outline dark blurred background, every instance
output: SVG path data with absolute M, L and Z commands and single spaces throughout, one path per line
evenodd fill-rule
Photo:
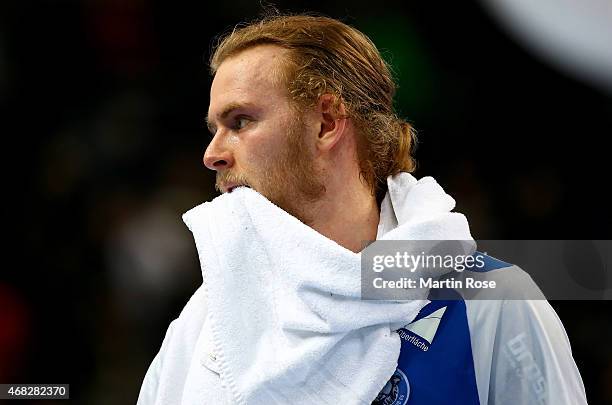
M 167 327 L 202 281 L 193 240 L 180 218 L 184 211 L 214 196 L 213 177 L 200 160 L 210 138 L 204 124 L 211 80 L 206 64 L 214 36 L 258 14 L 261 8 L 257 1 L 205 2 L 102 0 L 4 1 L 0 4 L 0 102 L 2 106 L 2 154 L 5 239 L 8 243 L 0 279 L 0 383 L 70 383 L 73 404 L 134 404 L 145 372 L 161 343 Z M 342 20 L 368 33 L 394 67 L 400 84 L 396 108 L 419 130 L 418 176 L 433 175 L 457 201 L 457 210 L 468 215 L 476 239 L 611 239 L 609 157 L 607 145 L 612 134 L 612 86 L 539 54 L 483 3 L 475 1 L 447 2 L 342 2 L 296 1 L 274 3 L 283 11 L 317 11 Z M 565 325 L 591 404 L 612 404 L 612 326 L 610 301 L 551 302 Z

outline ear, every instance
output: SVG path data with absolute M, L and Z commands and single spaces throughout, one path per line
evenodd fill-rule
M 316 109 L 320 126 L 316 143 L 318 151 L 325 152 L 331 150 L 342 137 L 345 133 L 347 128 L 347 115 L 345 106 L 341 101 L 337 108 L 333 105 L 336 100 L 336 96 L 329 94 L 324 94 L 319 99 Z

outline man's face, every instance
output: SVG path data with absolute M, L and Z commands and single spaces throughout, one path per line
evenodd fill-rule
M 204 155 L 204 162 L 207 167 L 217 172 L 216 187 L 222 192 L 231 192 L 233 188 L 242 185 L 249 186 L 289 213 L 306 223 L 311 222 L 312 218 L 307 218 L 304 205 L 319 200 L 325 191 L 320 171 L 316 167 L 314 156 L 315 151 L 316 125 L 308 125 L 300 114 L 292 109 L 286 88 L 274 75 L 286 50 L 275 46 L 265 45 L 248 49 L 226 60 L 219 66 L 212 84 L 208 117 L 209 128 L 214 136 Z

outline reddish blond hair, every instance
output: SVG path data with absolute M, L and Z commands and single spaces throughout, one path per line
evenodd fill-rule
M 286 86 L 294 105 L 301 110 L 314 106 L 323 94 L 334 94 L 338 103 L 343 102 L 349 117 L 355 122 L 358 133 L 358 157 L 361 175 L 379 198 L 386 189 L 386 177 L 403 171 L 410 172 L 414 171 L 416 163 L 412 155 L 416 140 L 415 132 L 410 124 L 398 117 L 393 108 L 393 98 L 396 88 L 390 69 L 371 40 L 358 30 L 332 18 L 300 14 L 267 16 L 243 26 L 238 26 L 230 33 L 222 37 L 214 48 L 210 61 L 211 71 L 213 75 L 224 60 L 248 48 L 265 44 L 277 45 L 288 50 L 287 58 L 277 73 Z

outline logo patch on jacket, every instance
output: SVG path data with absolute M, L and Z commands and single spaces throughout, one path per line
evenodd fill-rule
M 443 316 L 446 310 L 446 307 L 442 307 L 429 315 L 423 318 L 408 324 L 398 331 L 400 338 L 411 343 L 418 348 L 424 351 L 428 351 L 431 344 L 432 343 Z M 413 332 L 411 334 L 407 333 L 407 331 Z
M 405 405 L 408 399 L 410 392 L 410 386 L 406 375 L 398 368 L 390 379 L 372 403 L 372 405 Z

